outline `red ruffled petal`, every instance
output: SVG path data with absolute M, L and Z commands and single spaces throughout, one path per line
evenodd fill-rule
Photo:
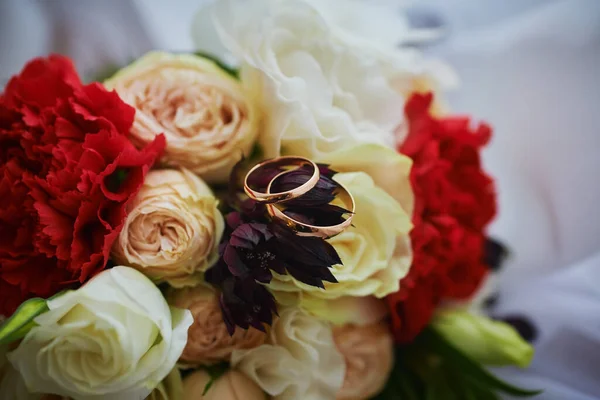
M 488 125 L 482 124 L 472 129 L 470 119 L 462 117 L 434 118 L 429 111 L 434 97 L 430 94 L 415 94 L 407 102 L 405 111 L 409 124 L 409 134 L 399 151 L 413 159 L 414 164 L 411 173 L 411 181 L 415 194 L 414 228 L 411 234 L 414 256 L 412 267 L 408 275 L 401 281 L 401 291 L 386 298 L 391 311 L 396 341 L 403 343 L 412 341 L 429 322 L 436 307 L 445 299 L 468 299 L 478 288 L 488 271 L 483 262 L 483 252 L 485 240 L 484 230 L 496 214 L 496 197 L 493 180 L 483 171 L 480 159 L 480 151 L 490 140 L 491 130 Z
M 99 84 L 82 85 L 70 60 L 61 56 L 35 59 L 25 67 L 21 74 L 11 79 L 0 99 L 0 314 L 10 315 L 22 301 L 32 297 L 48 297 L 65 288 L 77 287 L 106 267 L 112 244 L 119 234 L 126 216 L 127 204 L 137 193 L 148 171 L 164 150 L 166 140 L 161 136 L 144 149 L 136 149 L 127 139 L 136 111 L 121 100 L 115 92 L 109 92 Z

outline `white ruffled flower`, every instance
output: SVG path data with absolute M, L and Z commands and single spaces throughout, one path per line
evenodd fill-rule
M 311 316 L 299 309 L 288 308 L 282 311 L 279 319 L 274 322 L 270 335 L 270 343 L 250 350 L 236 350 L 232 355 L 231 362 L 233 367 L 244 373 L 275 400 L 295 400 L 299 399 L 322 400 L 330 400 L 335 398 L 343 383 L 345 372 L 344 358 L 336 347 L 333 337 L 331 326 L 327 323 Z
M 38 325 L 28 333 L 16 350 L 8 354 L 8 359 L 22 376 L 28 389 L 34 393 L 52 393 L 70 397 L 76 400 L 121 400 L 144 399 L 170 373 L 186 345 L 187 331 L 193 320 L 189 311 L 170 308 L 158 288 L 140 272 L 128 267 L 114 267 L 98 275 L 81 288 L 48 301 L 49 311 L 37 317 L 35 321 Z
M 237 0 L 222 0 L 215 3 L 213 21 L 224 45 L 240 62 L 242 83 L 265 110 L 259 141 L 267 158 L 288 152 L 318 159 L 331 151 L 360 142 L 372 142 L 393 146 L 396 140 L 394 132 L 402 122 L 405 96 L 422 85 L 422 79 L 432 77 L 431 64 L 424 62 L 415 50 L 384 50 L 368 41 L 354 40 L 337 27 L 330 25 L 320 12 L 303 0 L 259 0 L 248 2 Z M 203 9 L 198 18 L 196 31 L 204 31 L 209 10 Z

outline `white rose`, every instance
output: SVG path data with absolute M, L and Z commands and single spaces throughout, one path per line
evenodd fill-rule
M 231 360 L 232 366 L 244 373 L 275 400 L 296 400 L 300 399 L 321 400 L 333 400 L 344 382 L 345 362 L 334 341 L 331 326 L 327 323 L 311 316 L 299 309 L 289 308 L 282 311 L 280 317 L 274 322 L 271 330 L 269 343 L 250 350 L 237 350 L 233 352 Z
M 30 393 L 26 386 L 20 373 L 14 369 L 7 359 L 8 346 L 0 346 L 0 399 L 5 400 L 64 400 L 63 398 L 40 394 Z M 0 326 L 2 323 L 2 318 L 0 318 Z
M 4 370 L 0 372 L 0 399 L 13 400 L 46 400 L 42 394 L 34 394 L 29 392 L 20 374 L 10 364 L 4 365 Z
M 80 289 L 69 292 L 48 302 L 49 311 L 37 317 L 35 321 L 38 325 L 29 332 L 18 347 L 8 355 L 9 360 L 22 375 L 29 390 L 36 393 L 51 393 L 71 397 L 75 400 L 140 400 L 146 398 L 152 391 L 171 371 L 186 345 L 187 331 L 193 320 L 189 311 L 170 308 L 158 288 L 140 272 L 128 267 L 115 267 L 99 274 Z
M 318 159 L 329 152 L 361 142 L 373 142 L 393 146 L 395 142 L 394 132 L 403 120 L 403 109 L 405 97 L 417 88 L 430 73 L 430 66 L 421 60 L 419 54 L 411 50 L 403 50 L 400 55 L 391 49 L 387 52 L 367 41 L 358 41 L 344 34 L 344 30 L 334 26 L 309 4 L 299 0 L 258 0 L 250 2 L 235 0 L 217 1 L 213 10 L 204 9 L 199 13 L 196 31 L 205 33 L 206 15 L 213 11 L 215 27 L 224 45 L 240 62 L 242 83 L 264 110 L 263 123 L 259 139 L 266 157 L 276 156 L 283 152 Z

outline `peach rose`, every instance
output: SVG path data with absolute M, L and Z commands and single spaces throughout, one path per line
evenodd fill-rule
M 113 247 L 112 257 L 117 263 L 134 267 L 155 281 L 166 281 L 174 286 L 195 285 L 201 281 L 202 275 L 218 258 L 218 247 L 224 228 L 223 218 L 217 207 L 218 203 L 208 186 L 194 174 L 187 170 L 172 170 L 168 169 L 149 172 L 142 188 L 136 198 L 128 207 L 128 214 L 123 228 Z
M 190 310 L 194 318 L 194 322 L 188 331 L 188 341 L 179 362 L 190 365 L 209 365 L 224 361 L 229 361 L 231 355 L 234 350 L 250 349 L 260 346 L 265 342 L 267 334 L 253 328 L 246 330 L 236 328 L 234 335 L 230 336 L 224 323 L 217 294 L 209 288 L 199 286 L 195 288 L 186 288 L 172 292 L 169 297 L 169 302 L 176 307 Z
M 373 397 L 382 391 L 393 368 L 393 338 L 389 328 L 384 321 L 376 324 L 361 326 L 348 325 L 334 329 L 334 339 L 337 347 L 345 359 L 346 371 L 344 383 L 337 396 L 337 400 L 361 400 Z
M 333 400 L 343 384 L 345 367 L 343 356 L 335 345 L 331 324 L 312 316 L 299 308 L 284 308 L 279 311 L 280 316 L 274 321 L 269 337 L 268 343 L 253 349 L 233 351 L 230 364 L 245 374 L 275 400 Z
M 157 134 L 164 133 L 167 139 L 164 161 L 167 165 L 186 167 L 209 182 L 226 182 L 232 168 L 242 156 L 251 152 L 258 133 L 257 114 L 240 83 L 208 59 L 189 54 L 172 54 L 161 52 L 151 52 L 120 71 L 104 83 L 107 88 L 116 90 L 124 101 L 137 109 L 131 138 L 136 144 L 143 145 L 152 141 Z
M 266 400 L 266 395 L 256 384 L 243 374 L 234 370 L 230 370 L 214 382 L 204 396 L 204 392 L 211 379 L 209 375 L 206 371 L 200 370 L 188 376 L 184 381 L 184 395 L 183 400 Z

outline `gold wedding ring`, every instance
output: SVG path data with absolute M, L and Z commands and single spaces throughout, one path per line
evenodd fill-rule
M 270 204 L 288 201 L 299 197 L 310 191 L 318 182 L 320 178 L 320 174 L 318 166 L 312 161 L 303 157 L 291 156 L 284 156 L 262 162 L 253 167 L 247 174 L 244 181 L 244 191 L 250 198 L 258 202 Z M 265 193 L 254 190 L 249 186 L 249 178 L 260 170 L 267 167 L 273 168 L 284 167 L 291 167 L 295 166 L 299 168 L 307 165 L 313 167 L 313 174 L 306 182 L 294 189 L 282 192 L 272 193 L 269 190 Z M 270 188 L 274 179 L 268 184 Z M 287 170 L 282 173 L 290 172 L 294 170 Z
M 295 231 L 298 236 L 304 236 L 319 237 L 325 239 L 333 237 L 341 233 L 346 229 L 351 226 L 353 216 L 355 212 L 355 203 L 352 195 L 344 186 L 338 183 L 338 188 L 335 193 L 337 198 L 341 200 L 350 212 L 346 220 L 337 225 L 325 226 L 312 225 L 301 222 L 287 215 L 283 211 L 273 204 L 266 204 L 267 211 L 272 218 L 280 221 Z M 269 193 L 273 182 L 281 176 L 291 171 L 284 171 L 271 180 L 267 188 L 267 193 Z

